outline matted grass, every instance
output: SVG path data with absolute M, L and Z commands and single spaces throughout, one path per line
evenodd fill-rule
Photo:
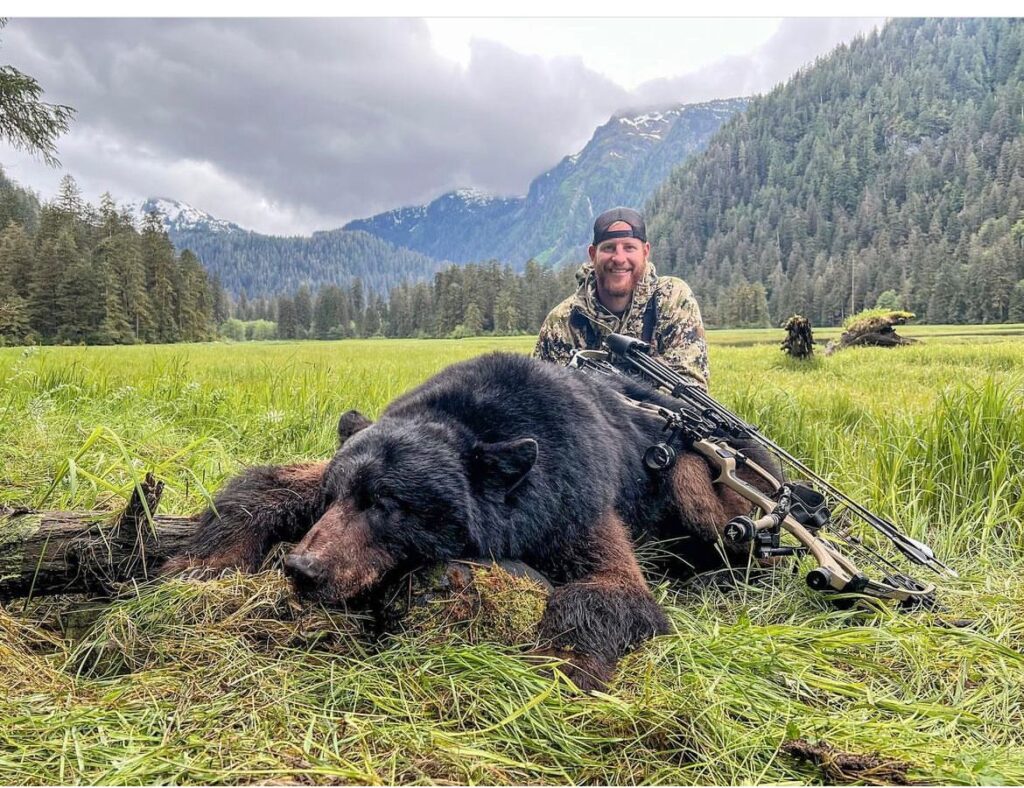
M 700 784 L 821 782 L 823 772 L 782 752 L 784 741 L 801 738 L 909 764 L 910 779 L 953 784 L 1024 783 L 1024 579 L 1024 335 L 1003 335 L 1007 327 L 906 327 L 900 332 L 926 340 L 913 348 L 849 350 L 801 365 L 777 350 L 782 331 L 711 332 L 712 393 L 847 490 L 929 543 L 962 574 L 940 591 L 948 612 L 937 615 L 834 611 L 804 586 L 802 574 L 778 573 L 770 584 L 733 591 L 657 586 L 675 629 L 627 658 L 608 693 L 584 697 L 525 654 L 529 634 L 502 643 L 486 626 L 421 629 L 373 645 L 354 635 L 350 618 L 300 604 L 277 573 L 125 590 L 124 598 L 89 615 L 90 603 L 40 600 L 0 608 L 0 659 L 6 684 L 0 696 L 0 783 L 619 783 Z M 244 464 L 327 456 L 334 449 L 336 417 L 351 406 L 375 416 L 389 400 L 451 362 L 493 349 L 529 352 L 531 338 L 448 341 L 367 341 L 113 348 L 0 349 L 0 504 L 118 509 L 137 477 L 150 469 L 168 483 L 161 511 L 190 513 Z

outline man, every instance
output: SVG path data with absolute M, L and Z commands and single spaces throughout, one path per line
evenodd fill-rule
M 565 365 L 576 349 L 599 349 L 604 338 L 612 332 L 640 338 L 651 345 L 656 356 L 682 375 L 691 379 L 706 389 L 709 376 L 707 348 L 702 320 L 697 303 L 688 285 L 677 277 L 659 276 L 648 258 L 650 251 L 644 220 L 636 210 L 620 207 L 602 213 L 595 219 L 593 241 L 588 250 L 591 262 L 581 267 L 576 277 L 580 283 L 577 292 L 551 310 L 541 327 L 534 356 Z

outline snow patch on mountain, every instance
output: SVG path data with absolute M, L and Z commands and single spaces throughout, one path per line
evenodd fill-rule
M 444 196 L 454 199 L 458 199 L 468 205 L 481 206 L 502 199 L 476 188 L 463 188 Z
M 148 199 L 138 207 L 137 213 L 140 221 L 144 220 L 146 214 L 156 211 L 163 216 L 165 226 L 179 231 L 200 229 L 218 233 L 244 232 L 243 228 L 234 223 L 219 219 L 208 213 L 183 202 L 167 198 L 156 197 Z

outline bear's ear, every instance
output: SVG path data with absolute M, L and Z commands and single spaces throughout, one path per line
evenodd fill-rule
M 470 450 L 469 469 L 471 479 L 486 488 L 509 492 L 519 485 L 530 471 L 538 458 L 539 448 L 537 441 L 532 438 L 521 438 L 513 440 L 493 443 L 478 443 Z
M 349 410 L 340 417 L 337 428 L 339 444 L 339 448 L 353 435 L 367 427 L 371 426 L 373 422 L 368 419 L 358 411 L 354 410 Z

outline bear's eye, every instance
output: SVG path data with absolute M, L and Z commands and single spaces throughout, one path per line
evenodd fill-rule
M 371 496 L 371 499 L 374 506 L 384 508 L 391 508 L 397 503 L 389 491 L 383 490 L 374 490 Z
M 391 509 L 394 505 L 394 501 L 388 491 L 379 488 L 363 489 L 357 500 L 360 508 L 367 509 L 371 508 L 384 509 Z

